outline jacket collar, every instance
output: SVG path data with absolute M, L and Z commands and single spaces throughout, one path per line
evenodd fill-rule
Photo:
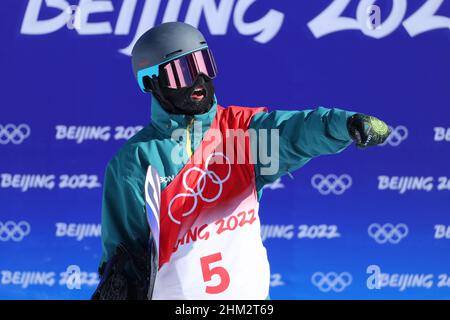
M 189 119 L 193 116 L 174 114 L 169 113 L 163 109 L 158 100 L 151 94 L 152 99 L 151 102 L 151 116 L 153 125 L 159 130 L 170 135 L 172 131 L 178 128 L 185 128 Z M 216 114 L 217 108 L 217 99 L 214 95 L 214 103 L 210 110 L 206 113 L 198 115 L 193 115 L 194 121 L 200 121 L 202 125 L 203 131 L 209 128 Z

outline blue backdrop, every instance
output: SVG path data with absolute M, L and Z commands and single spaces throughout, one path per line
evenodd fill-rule
M 308 1 L 244 0 L 119 0 L 7 0 L 0 3 L 0 93 L 0 299 L 84 299 L 90 297 L 97 283 L 96 269 L 101 255 L 100 232 L 101 194 L 105 164 L 123 143 L 150 119 L 150 98 L 140 92 L 131 70 L 130 49 L 135 37 L 156 23 L 176 20 L 189 22 L 203 31 L 213 51 L 219 68 L 219 77 L 214 81 L 220 105 L 267 106 L 271 109 L 302 109 L 320 106 L 337 107 L 378 116 L 392 126 L 393 134 L 384 146 L 361 151 L 352 146 L 340 154 L 315 159 L 289 177 L 284 177 L 266 189 L 261 204 L 262 234 L 271 262 L 271 297 L 294 299 L 389 299 L 450 299 L 450 62 L 450 0 L 389 1 L 320 0 Z M 73 288 L 71 275 L 80 268 L 82 288 Z M 379 12 L 382 25 L 377 25 Z

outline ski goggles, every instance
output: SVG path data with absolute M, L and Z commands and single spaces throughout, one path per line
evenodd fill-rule
M 162 86 L 174 89 L 178 89 L 191 86 L 197 79 L 198 75 L 203 74 L 213 80 L 217 74 L 217 68 L 212 53 L 208 48 L 204 48 L 204 49 L 190 53 L 179 58 L 172 60 L 165 64 L 160 65 L 159 70 L 159 81 Z

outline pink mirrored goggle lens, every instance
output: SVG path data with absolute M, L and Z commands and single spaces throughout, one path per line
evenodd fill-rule
M 164 86 L 175 89 L 187 87 L 191 86 L 195 81 L 199 74 L 203 74 L 212 79 L 217 75 L 217 68 L 211 52 L 208 48 L 198 51 L 197 51 L 170 62 L 163 66 L 160 74 L 160 78 Z

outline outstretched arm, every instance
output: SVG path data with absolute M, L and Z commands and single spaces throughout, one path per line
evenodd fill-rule
M 321 108 L 298 111 L 274 111 L 267 113 L 262 112 L 255 115 L 250 124 L 250 128 L 255 129 L 257 133 L 259 129 L 268 129 L 267 141 L 261 141 L 261 136 L 257 134 L 258 146 L 263 142 L 269 145 L 268 150 L 271 150 L 270 129 L 278 129 L 279 139 L 279 146 L 273 150 L 278 151 L 278 170 L 273 174 L 264 174 L 264 168 L 268 167 L 257 160 L 255 167 L 257 191 L 261 190 L 265 184 L 274 182 L 278 177 L 301 167 L 313 158 L 322 155 L 339 153 L 354 141 L 361 147 L 382 143 L 389 134 L 389 130 L 384 122 L 372 117 L 336 108 Z M 386 129 L 384 134 L 375 135 L 374 130 Z

